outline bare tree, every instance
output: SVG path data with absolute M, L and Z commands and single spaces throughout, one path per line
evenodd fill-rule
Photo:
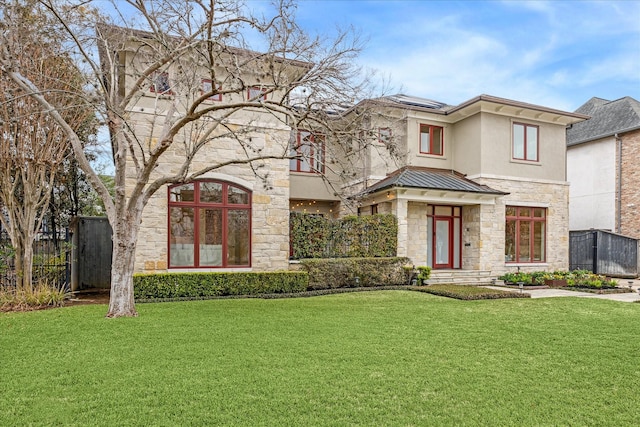
M 21 89 L 5 74 L 0 74 L 0 206 L 4 206 L 0 220 L 8 232 L 14 249 L 18 286 L 26 290 L 32 286 L 33 244 L 48 208 L 56 175 L 65 158 L 71 153 L 67 135 L 53 117 L 42 110 L 41 106 Z M 83 135 L 82 129 L 91 121 L 92 112 L 76 104 L 76 100 L 69 96 L 78 89 L 72 86 L 80 82 L 78 72 L 66 56 L 53 46 L 50 35 L 45 38 L 34 37 L 24 41 L 21 49 L 13 58 L 25 72 L 25 77 L 47 89 L 46 100 L 60 107 L 62 119 L 79 135 Z M 15 6 L 12 16 L 36 25 L 43 23 L 42 17 L 32 13 L 31 8 Z
M 362 43 L 351 31 L 338 33 L 333 39 L 308 36 L 295 22 L 295 4 L 285 0 L 275 3 L 260 16 L 236 0 L 152 1 L 137 0 L 115 1 L 109 6 L 109 18 L 83 1 L 40 0 L 40 5 L 58 22 L 53 29 L 67 35 L 63 45 L 76 60 L 87 79 L 79 96 L 92 101 L 110 132 L 115 172 L 115 197 L 112 201 L 107 189 L 90 165 L 79 137 L 63 114 L 63 107 L 44 96 L 45 89 L 32 79 L 16 58 L 23 42 L 19 36 L 24 26 L 6 21 L 1 40 L 0 70 L 26 92 L 67 134 L 79 164 L 102 199 L 113 230 L 113 263 L 108 317 L 136 316 L 133 294 L 133 278 L 136 244 L 144 207 L 155 192 L 167 184 L 187 182 L 215 170 L 231 165 L 249 165 L 257 176 L 269 185 L 269 161 L 299 155 L 290 151 L 288 138 L 279 142 L 279 148 L 269 149 L 254 137 L 265 115 L 281 124 L 283 129 L 314 129 L 329 137 L 340 138 L 341 134 L 336 117 L 345 106 L 371 94 L 365 92 L 369 83 L 354 64 Z M 206 153 L 216 153 L 218 141 L 234 140 L 233 157 L 209 155 L 206 165 L 193 160 Z M 224 102 L 208 102 L 220 98 Z M 140 121 L 142 111 L 146 118 Z

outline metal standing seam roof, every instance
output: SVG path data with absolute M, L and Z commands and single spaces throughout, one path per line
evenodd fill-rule
M 590 99 L 575 112 L 590 115 L 590 119 L 582 122 L 573 124 L 567 131 L 567 145 L 570 146 L 594 140 L 637 129 L 640 129 L 640 102 L 628 96 L 614 101 L 610 101 L 595 97 Z
M 387 189 L 397 187 L 429 189 L 460 192 L 502 195 L 509 194 L 477 183 L 466 178 L 461 173 L 450 170 L 434 169 L 411 167 L 405 167 L 394 172 L 387 177 L 366 189 L 359 194 L 362 196 Z

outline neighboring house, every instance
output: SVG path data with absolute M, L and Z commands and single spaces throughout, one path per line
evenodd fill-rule
M 593 97 L 575 112 L 591 116 L 589 120 L 571 125 L 567 131 L 567 172 L 570 185 L 570 230 L 603 229 L 640 239 L 640 166 L 637 161 L 640 156 L 640 102 L 630 97 L 626 97 L 613 101 Z

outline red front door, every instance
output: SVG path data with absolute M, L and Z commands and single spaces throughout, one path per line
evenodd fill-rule
M 434 217 L 433 249 L 433 262 L 434 268 L 453 268 L 453 250 L 454 246 L 453 237 L 453 218 L 449 217 L 439 217 Z

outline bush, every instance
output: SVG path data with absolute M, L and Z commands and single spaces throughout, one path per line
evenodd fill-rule
M 301 266 L 309 275 L 309 290 L 356 287 L 389 286 L 406 284 L 407 278 L 405 266 L 411 261 L 407 258 L 403 257 L 385 257 L 381 258 L 341 258 L 319 259 L 306 259 L 301 261 Z
M 515 273 L 507 273 L 497 278 L 500 280 L 502 280 L 506 283 L 519 283 L 521 282 L 527 285 L 533 284 L 533 278 L 531 273 L 521 272 L 517 272 Z
M 183 273 L 139 274 L 134 275 L 134 298 L 139 299 L 199 299 L 211 297 L 242 295 L 256 295 L 276 293 L 292 293 L 306 291 L 308 284 L 308 276 L 306 272 L 281 271 L 279 272 L 227 272 Z
M 529 294 L 485 288 L 475 286 L 465 285 L 439 284 L 435 284 L 427 286 L 413 287 L 412 290 L 453 298 L 464 300 L 502 299 L 503 298 L 530 298 Z
M 308 214 L 292 213 L 290 218 L 291 230 L 291 239 L 294 259 L 317 258 L 364 257 L 386 257 L 395 256 L 397 252 L 397 218 L 391 214 L 366 215 L 361 217 L 353 216 L 347 216 L 338 220 L 328 219 L 320 216 Z
M 67 293 L 64 287 L 57 287 L 45 281 L 41 281 L 35 287 L 27 289 L 0 289 L 0 311 L 12 311 L 31 310 L 49 307 L 59 307 L 63 306 Z

